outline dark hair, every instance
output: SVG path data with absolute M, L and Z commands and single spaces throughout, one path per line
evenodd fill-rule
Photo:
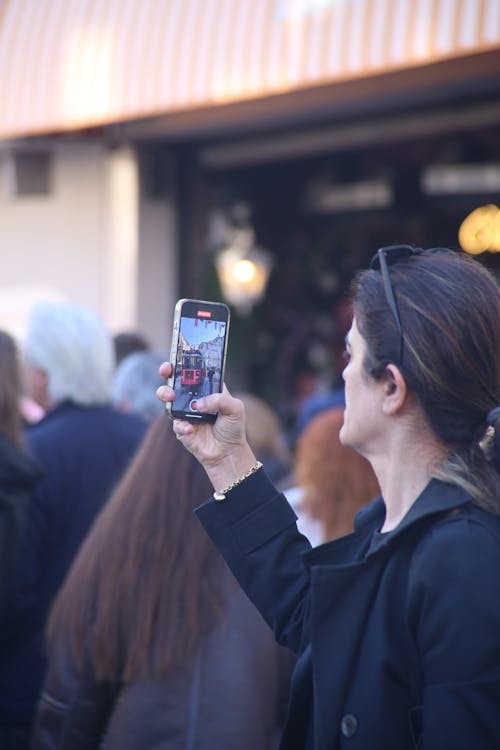
M 191 657 L 201 636 L 215 621 L 222 605 L 221 578 L 224 574 L 223 562 L 193 513 L 194 504 L 211 493 L 211 487 L 202 466 L 182 447 L 173 434 L 171 422 L 162 415 L 153 422 L 129 469 L 96 520 L 79 553 L 52 610 L 48 628 L 49 649 L 55 646 L 62 632 L 68 633 L 75 665 L 81 670 L 88 655 L 96 678 L 104 680 L 128 680 L 164 676 Z M 91 631 L 92 637 L 89 650 L 88 635 Z
M 500 288 L 494 276 L 481 264 L 464 254 L 445 251 L 427 251 L 401 259 L 389 266 L 390 277 L 397 301 L 404 340 L 403 362 L 398 362 L 400 347 L 399 332 L 392 312 L 388 305 L 380 272 L 375 270 L 362 271 L 356 276 L 352 285 L 353 309 L 358 328 L 367 345 L 364 370 L 375 379 L 383 378 L 389 363 L 397 363 L 411 391 L 415 395 L 433 430 L 440 440 L 451 448 L 446 463 L 436 470 L 436 476 L 466 488 L 478 503 L 500 513 L 499 479 L 493 462 L 488 462 L 480 444 L 485 435 L 487 414 L 500 403 Z
M 150 349 L 150 343 L 144 335 L 135 331 L 124 331 L 113 335 L 113 342 L 115 354 L 115 364 L 119 365 L 122 360 L 129 355 L 136 352 L 149 351 Z
M 20 407 L 21 387 L 21 379 L 18 352 L 16 344 L 12 336 L 4 331 L 0 331 L 0 433 L 8 440 L 20 448 L 22 441 L 22 419 Z

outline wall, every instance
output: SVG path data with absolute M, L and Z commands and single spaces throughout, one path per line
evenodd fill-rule
M 170 310 L 174 305 L 176 294 L 176 232 L 174 211 L 167 200 L 140 200 L 135 152 L 127 149 L 110 151 L 99 141 L 73 139 L 66 142 L 42 142 L 38 147 L 51 153 L 51 181 L 49 194 L 39 196 L 18 196 L 14 185 L 11 155 L 4 149 L 0 154 L 0 249 L 2 264 L 0 283 L 0 325 L 22 337 L 26 315 L 33 302 L 41 298 L 65 298 L 74 300 L 95 310 L 105 321 L 112 332 L 128 328 L 138 328 L 144 331 L 155 347 L 163 348 L 170 335 Z M 35 149 L 36 145 L 30 144 L 26 148 Z
M 179 296 L 178 288 L 177 215 L 173 201 L 142 199 L 140 205 L 139 240 L 140 249 L 137 288 L 138 293 L 137 318 L 137 327 L 145 333 L 156 350 L 166 354 L 170 354 L 171 334 L 175 302 Z

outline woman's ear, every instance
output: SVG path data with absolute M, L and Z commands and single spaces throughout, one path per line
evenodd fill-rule
M 407 394 L 407 387 L 405 379 L 396 365 L 390 364 L 386 368 L 386 374 L 384 386 L 384 400 L 382 405 L 384 414 L 390 415 L 399 412 L 405 402 Z

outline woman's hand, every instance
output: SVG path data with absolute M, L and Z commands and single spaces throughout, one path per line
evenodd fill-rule
M 223 393 L 215 393 L 196 400 L 197 411 L 204 413 L 217 412 L 218 416 L 214 423 L 193 423 L 186 420 L 173 420 L 173 426 L 177 437 L 183 444 L 200 462 L 204 467 L 215 488 L 220 490 L 239 478 L 255 463 L 255 458 L 246 439 L 244 406 L 240 400 L 232 397 L 224 385 Z M 164 403 L 174 401 L 175 391 L 167 385 L 158 387 L 157 396 Z M 160 374 L 167 379 L 171 376 L 172 368 L 170 363 L 166 362 L 160 366 Z

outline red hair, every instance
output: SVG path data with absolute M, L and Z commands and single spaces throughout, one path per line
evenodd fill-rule
M 339 432 L 343 422 L 343 408 L 333 408 L 319 414 L 311 421 L 302 434 L 297 444 L 295 472 L 297 481 L 304 492 L 303 507 L 311 516 L 321 521 L 323 526 L 323 541 L 327 541 L 353 531 L 354 514 L 364 505 L 379 494 L 380 490 L 374 473 L 368 461 L 351 448 L 343 446 L 339 439 Z

